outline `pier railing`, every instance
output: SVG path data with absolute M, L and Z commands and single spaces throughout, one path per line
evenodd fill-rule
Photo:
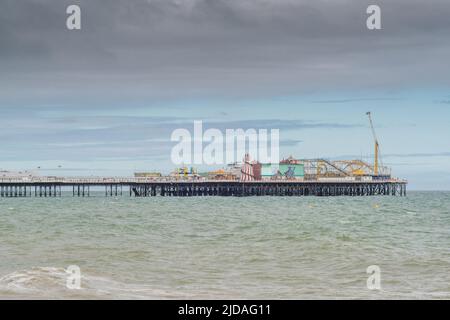
M 376 180 L 350 180 L 347 178 L 332 178 L 312 180 L 296 179 L 272 179 L 248 181 L 217 179 L 195 178 L 165 177 L 152 178 L 138 177 L 53 177 L 46 176 L 42 177 L 0 177 L 0 184 L 12 184 L 16 183 L 21 184 L 35 184 L 44 183 L 67 184 L 89 184 L 93 185 L 116 184 L 158 183 L 203 183 L 207 182 L 214 183 L 243 183 L 247 184 L 270 183 L 355 183 L 407 183 L 407 181 L 395 178 Z
M 300 179 L 288 180 L 266 180 L 258 181 L 216 180 L 201 178 L 197 179 L 165 177 L 159 178 L 113 177 L 11 177 L 1 177 L 0 182 L 0 197 L 55 197 L 62 196 L 64 190 L 71 189 L 73 196 L 84 197 L 92 196 L 90 191 L 103 187 L 105 196 L 121 196 L 127 193 L 131 196 L 139 197 L 162 196 L 341 196 L 406 195 L 406 181 L 397 179 L 369 180 L 330 179 L 305 181 Z

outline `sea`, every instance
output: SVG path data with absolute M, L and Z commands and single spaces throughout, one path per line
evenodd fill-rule
M 100 192 L 84 198 L 72 197 L 71 192 L 56 198 L 0 198 L 0 299 L 450 299 L 450 192 L 421 192 L 415 191 L 404 197 L 381 196 L 369 197 L 163 197 L 136 198 L 127 196 L 107 198 Z

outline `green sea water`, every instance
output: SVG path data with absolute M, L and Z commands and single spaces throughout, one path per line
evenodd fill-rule
M 25 298 L 63 299 L 67 298 L 100 299 L 312 299 L 395 299 L 450 299 L 450 192 L 410 192 L 407 197 L 254 197 L 132 198 L 128 197 L 106 198 L 99 193 L 89 198 L 73 198 L 69 193 L 60 198 L 0 198 L 0 298 L 12 299 Z M 81 289 L 66 288 L 66 267 L 77 264 L 81 271 Z M 373 264 L 380 268 L 381 290 L 368 290 L 366 269 Z

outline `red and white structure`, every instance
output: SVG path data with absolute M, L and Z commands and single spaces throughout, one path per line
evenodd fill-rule
M 243 160 L 243 164 L 241 170 L 241 176 L 240 180 L 243 181 L 254 181 L 255 179 L 253 171 L 253 166 L 250 160 L 250 158 L 249 154 L 245 154 L 245 156 Z

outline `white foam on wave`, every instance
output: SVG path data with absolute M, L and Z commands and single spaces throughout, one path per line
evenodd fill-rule
M 65 285 L 65 281 L 67 274 L 64 269 L 61 269 L 49 267 L 43 267 L 41 268 L 33 268 L 29 270 L 17 271 L 4 276 L 0 278 L 0 291 L 9 290 L 15 292 L 32 292 L 41 289 L 43 285 L 48 286 L 59 286 L 59 284 Z
M 173 299 L 188 298 L 185 294 L 162 289 L 155 289 L 145 285 L 123 283 L 103 277 L 82 274 L 81 279 L 81 289 L 70 289 L 66 287 L 66 282 L 68 274 L 64 268 L 46 267 L 35 267 L 27 270 L 16 271 L 7 275 L 0 277 L 0 299 L 106 299 Z

